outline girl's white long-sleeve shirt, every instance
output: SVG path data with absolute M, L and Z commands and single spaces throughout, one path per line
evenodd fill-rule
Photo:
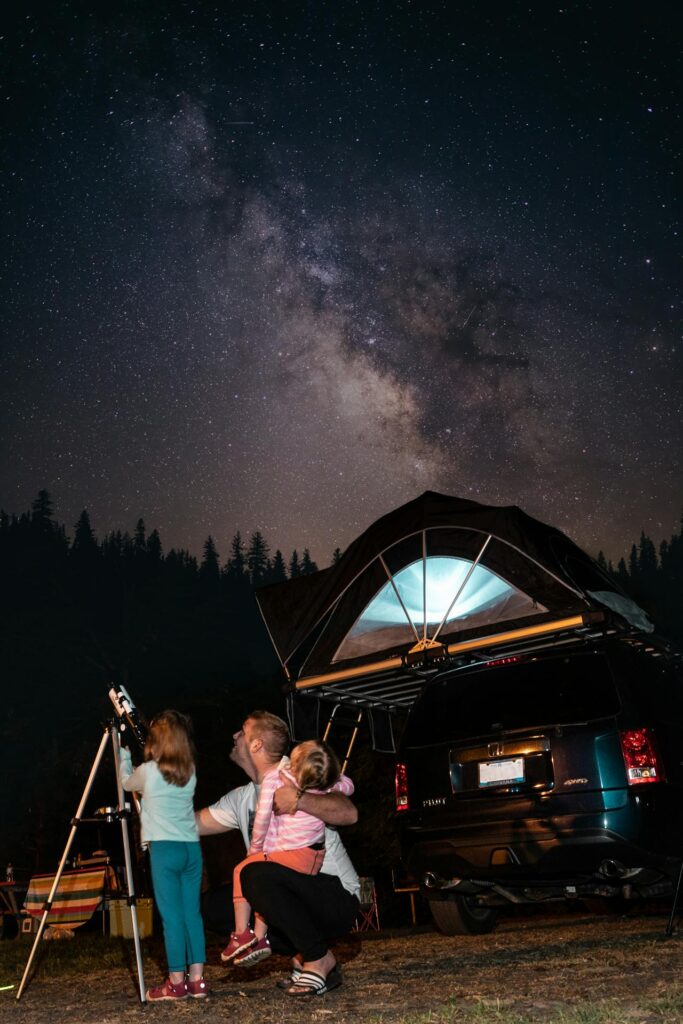
M 193 773 L 186 785 L 181 787 L 167 783 L 154 760 L 146 761 L 133 770 L 130 751 L 121 749 L 120 776 L 124 790 L 141 793 L 141 839 L 143 843 L 159 840 L 198 842 L 199 838 L 194 812 L 193 799 L 197 776 Z

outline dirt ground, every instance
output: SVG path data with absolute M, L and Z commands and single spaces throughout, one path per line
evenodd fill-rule
M 287 962 L 276 956 L 250 970 L 222 967 L 217 942 L 209 947 L 206 975 L 212 991 L 211 999 L 149 1005 L 143 1013 L 157 1021 L 238 1022 L 242 1024 L 287 1024 L 301 1021 L 334 1022 L 380 1021 L 385 1024 L 407 1021 L 561 1021 L 573 1006 L 578 1014 L 571 1020 L 594 1020 L 580 1007 L 613 999 L 614 1015 L 600 1016 L 601 1021 L 633 1019 L 641 1024 L 683 1022 L 683 931 L 665 939 L 666 916 L 661 913 L 605 919 L 575 911 L 559 910 L 549 913 L 504 918 L 494 933 L 480 937 L 445 937 L 425 927 L 351 936 L 335 949 L 344 974 L 344 986 L 322 998 L 296 1000 L 279 992 L 273 983 L 285 973 Z M 82 936 L 69 943 L 71 950 L 43 949 L 37 970 L 19 1004 L 15 992 L 0 992 L 0 1020 L 5 1024 L 45 1024 L 66 1021 L 76 1024 L 104 1024 L 139 1021 L 142 1010 L 138 1002 L 131 943 L 108 964 L 101 962 L 104 942 Z M 19 981 L 30 947 L 18 942 L 1 944 L 2 983 Z M 158 984 L 163 975 L 163 951 L 159 942 L 145 948 L 145 970 L 147 985 Z M 87 942 L 76 955 L 76 944 Z

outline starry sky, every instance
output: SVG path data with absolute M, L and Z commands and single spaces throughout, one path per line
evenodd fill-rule
M 208 533 L 226 558 L 231 534 L 262 529 L 273 550 L 309 547 L 321 566 L 379 516 L 428 488 L 493 504 L 514 504 L 566 531 L 589 550 L 620 558 L 644 528 L 657 542 L 677 528 L 683 502 L 683 402 L 676 195 L 680 113 L 675 104 L 676 40 L 670 4 L 398 0 L 101 4 L 14 5 L 0 43 L 2 142 L 2 322 L 0 418 L 0 507 L 21 513 L 44 486 L 69 530 L 85 507 L 100 538 L 113 527 L 132 530 L 139 515 L 171 545 L 200 554 Z

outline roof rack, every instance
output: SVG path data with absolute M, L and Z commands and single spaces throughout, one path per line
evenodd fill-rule
M 586 612 L 545 623 L 460 642 L 427 646 L 416 645 L 405 653 L 376 662 L 298 680 L 293 686 L 297 696 L 318 698 L 335 703 L 353 705 L 360 708 L 381 708 L 394 714 L 408 712 L 430 679 L 446 670 L 463 669 L 507 657 L 598 638 L 617 631 L 608 625 L 603 612 Z

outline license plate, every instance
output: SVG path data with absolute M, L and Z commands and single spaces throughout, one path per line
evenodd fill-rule
M 498 760 L 479 763 L 479 787 L 485 787 L 519 783 L 524 781 L 524 757 Z

